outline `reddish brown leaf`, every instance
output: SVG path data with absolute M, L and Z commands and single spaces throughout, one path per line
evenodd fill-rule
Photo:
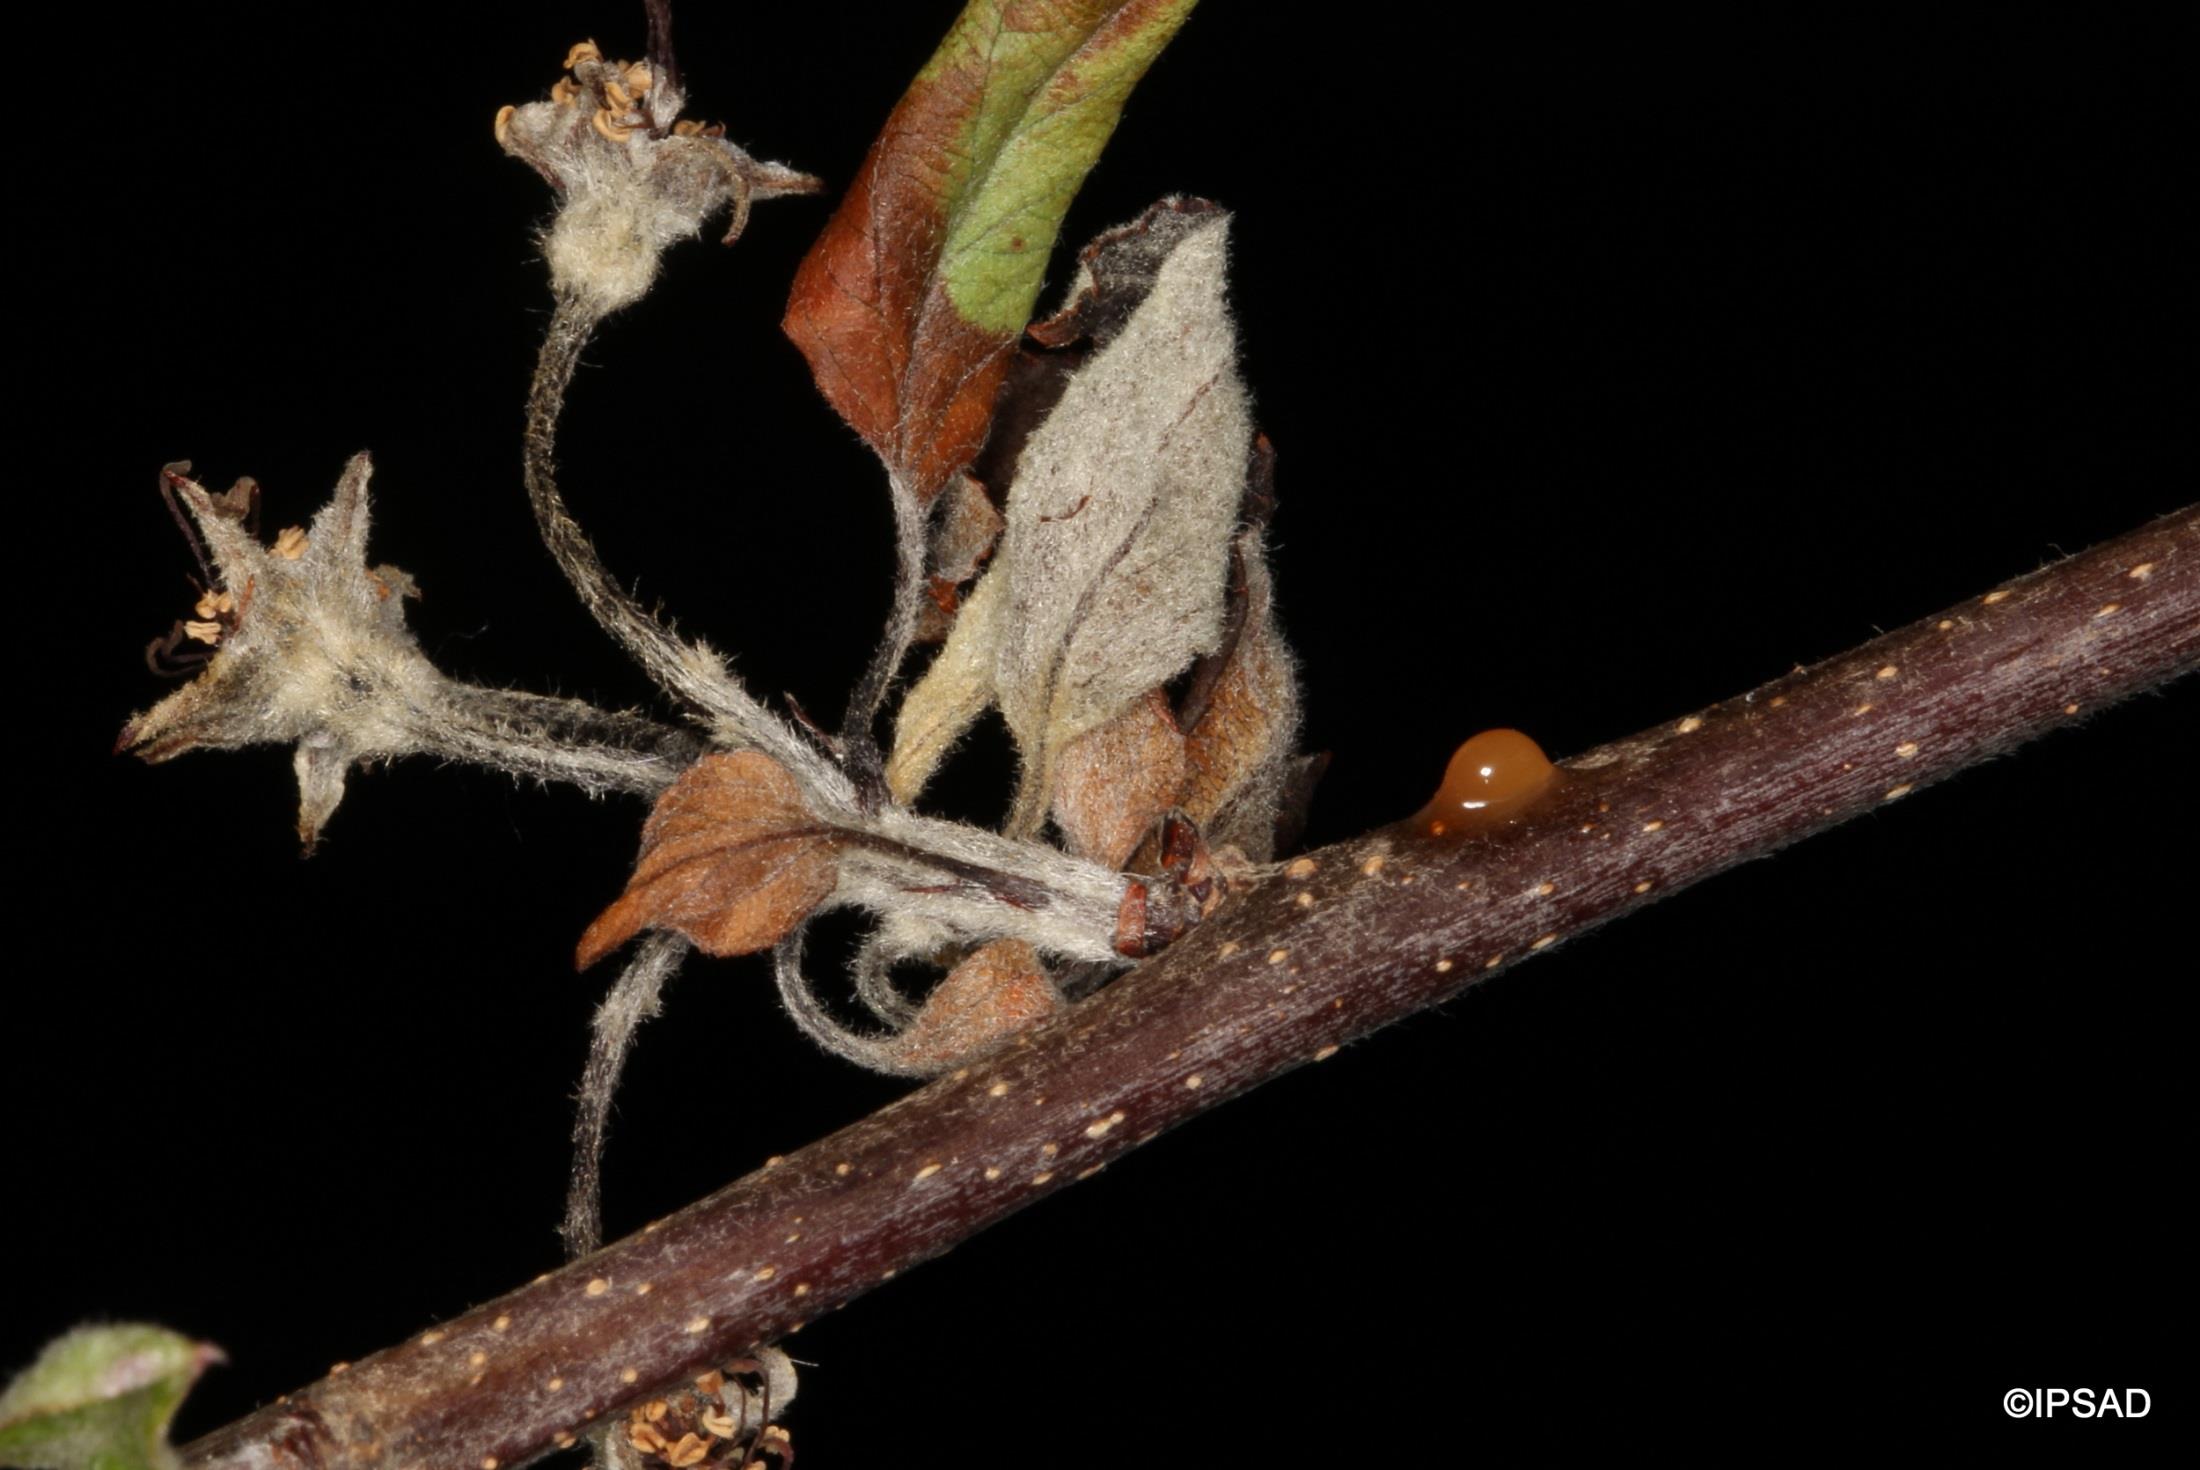
M 1186 743 L 1161 691 L 1155 691 L 1106 724 L 1072 740 L 1057 758 L 1051 813 L 1073 852 L 1112 868 L 1120 869 L 1159 820 L 1178 800 L 1187 775 Z
M 1022 940 L 1004 939 L 982 946 L 957 965 L 927 999 L 916 1019 L 896 1040 L 896 1059 L 914 1072 L 938 1072 L 990 1050 L 1009 1037 L 1053 1015 L 1064 1004 L 1030 944 Z
M 1131 87 L 1182 23 L 1194 0 L 974 0 L 896 107 L 840 207 L 797 275 L 783 327 L 809 360 L 820 389 L 839 413 L 873 445 L 904 488 L 924 504 L 982 447 L 1010 350 L 1030 315 L 1063 213 L 1110 135 Z
M 586 968 L 645 928 L 671 928 L 713 956 L 749 953 L 775 945 L 834 890 L 837 874 L 835 834 L 808 812 L 795 779 L 781 765 L 757 751 L 707 755 L 664 792 L 645 825 L 635 872 L 623 894 L 588 927 L 577 947 L 577 966 Z

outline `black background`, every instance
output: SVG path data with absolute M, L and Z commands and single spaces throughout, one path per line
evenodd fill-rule
M 122 28 L 81 7 L 16 40 L 46 78 L 19 117 L 17 489 L 41 523 L 17 540 L 18 907 L 5 1069 L 3 1363 L 81 1316 L 157 1318 L 228 1348 L 182 1415 L 187 1436 L 553 1266 L 572 1088 L 603 972 L 573 975 L 570 945 L 630 864 L 641 809 L 415 761 L 357 779 L 318 857 L 297 859 L 287 751 L 201 756 L 153 769 L 105 753 L 124 717 L 160 696 L 137 651 L 188 607 L 187 558 L 154 493 L 157 466 L 188 455 L 211 485 L 258 476 L 273 527 L 307 520 L 353 450 L 376 452 L 376 553 L 419 577 L 422 643 L 453 674 L 639 705 L 653 695 L 582 616 L 534 539 L 517 475 L 521 399 L 548 293 L 529 241 L 549 194 L 490 141 L 490 114 L 543 92 L 572 40 L 640 50 L 639 6 L 170 7 Z M 2128 706 L 1589 938 L 1216 1113 L 801 1334 L 804 1464 L 1446 1463 L 1500 1437 L 1611 1428 L 1645 1445 L 1854 1430 L 2129 1441 L 2191 1412 L 2168 1354 L 2189 1323 L 2189 960 L 2196 727 L 2191 688 Z M 1514 723 L 1568 754 L 1726 696 L 2132 526 L 2189 498 L 2189 145 L 2176 38 L 2106 21 L 1516 17 L 1427 4 L 1344 7 L 1341 18 L 1214 0 L 1152 71 L 1064 230 L 1074 242 L 1179 189 L 1232 204 L 1245 370 L 1279 454 L 1278 586 L 1306 676 L 1309 746 L 1336 752 L 1310 835 L 1330 841 L 1415 808 L 1466 734 Z M 775 323 L 825 202 L 765 204 L 736 251 L 689 244 L 592 349 L 565 425 L 566 488 L 614 568 L 737 657 L 752 688 L 835 711 L 885 611 L 888 521 L 876 463 L 824 407 Z M 897 1095 L 798 1040 L 755 961 L 693 963 L 635 1057 L 608 1161 L 608 1223 L 625 1231 Z M 955 5 L 688 5 L 677 32 L 697 114 L 839 186 L 956 9 Z M 2153 1424 L 2011 1425 L 1999 1396 L 2012 1385 L 2150 1387 Z M 1009 759 L 996 735 L 964 763 L 966 795 Z

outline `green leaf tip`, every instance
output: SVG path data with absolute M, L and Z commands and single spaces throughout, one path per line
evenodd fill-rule
M 51 1342 L 0 1394 L 0 1465 L 17 1470 L 174 1470 L 180 1463 L 167 1441 L 168 1427 L 191 1384 L 205 1367 L 223 1359 L 218 1348 L 145 1323 L 77 1327 Z
M 942 195 L 948 206 L 949 233 L 940 258 L 947 295 L 964 318 L 987 331 L 1015 334 L 1029 321 L 1063 217 L 1117 125 L 1131 90 L 1187 18 L 1197 0 L 1159 0 L 1039 7 L 998 0 L 974 0 L 919 79 L 959 91 L 974 85 L 979 89 Z M 1037 24 L 1034 10 L 1063 11 Z

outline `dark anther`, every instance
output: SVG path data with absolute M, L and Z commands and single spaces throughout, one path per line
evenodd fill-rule
M 192 553 L 198 572 L 188 580 L 202 599 L 222 589 L 221 579 L 177 493 L 189 480 L 190 460 L 169 463 L 161 469 L 157 482 L 166 507 Z M 145 655 L 148 668 L 158 677 L 174 679 L 192 676 L 212 658 L 213 648 L 193 645 L 180 620 L 169 633 L 148 643 Z M 243 524 L 249 534 L 257 534 L 260 499 L 258 484 L 249 477 L 241 477 L 230 490 L 210 499 L 215 512 Z M 235 631 L 250 591 L 249 584 L 242 599 L 233 605 L 212 610 L 207 620 L 218 623 L 225 633 Z
M 207 555 L 201 540 L 177 497 L 177 487 L 187 482 L 190 460 L 165 465 L 160 472 L 158 482 L 165 504 L 192 553 L 206 584 L 210 586 L 219 585 L 219 578 Z
M 150 641 L 145 650 L 145 658 L 149 670 L 159 678 L 180 679 L 192 676 L 199 672 L 213 656 L 214 649 L 192 642 L 181 621 L 177 621 L 168 634 Z

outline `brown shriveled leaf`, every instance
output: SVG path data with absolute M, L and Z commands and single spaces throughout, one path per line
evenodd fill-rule
M 1195 0 L 972 0 L 888 120 L 839 209 L 798 272 L 783 325 L 834 408 L 876 449 L 904 491 L 926 505 L 983 445 L 1010 352 L 1029 318 L 1063 214 L 1110 136 L 1132 87 L 1189 14 Z
M 1055 1014 L 1065 1004 L 1029 942 L 1005 938 L 982 946 L 957 965 L 929 996 L 912 1024 L 895 1039 L 896 1059 L 914 1073 L 941 1072 L 997 1047 L 1005 1039 Z
M 1109 722 L 1069 742 L 1057 759 L 1051 814 L 1072 852 L 1113 869 L 1121 869 L 1167 811 L 1177 805 L 1187 774 L 1186 742 L 1162 693 L 1156 690 Z
M 1256 861 L 1266 861 L 1274 850 L 1280 822 L 1303 821 L 1303 812 L 1286 810 L 1287 788 L 1298 767 L 1290 757 L 1299 715 L 1294 665 L 1275 618 L 1265 548 L 1265 524 L 1273 504 L 1273 451 L 1264 434 L 1256 439 L 1249 462 L 1243 528 L 1235 542 L 1227 635 L 1221 648 L 1195 666 L 1177 710 L 1185 730 L 1187 774 L 1180 805 L 1217 845 L 1235 845 Z
M 837 879 L 835 830 L 817 821 L 805 806 L 795 779 L 781 765 L 757 751 L 706 755 L 664 792 L 645 824 L 637 867 L 624 893 L 587 928 L 576 950 L 577 967 L 585 969 L 645 928 L 674 929 L 710 955 L 729 956 L 763 950 L 778 942 L 833 892 Z
M 919 644 L 943 640 L 951 628 L 965 589 L 992 553 L 1005 523 L 981 482 L 969 474 L 961 474 L 949 486 L 933 523 L 928 561 L 928 596 L 920 611 L 920 621 L 913 640 Z
M 1290 661 L 1270 628 L 1243 639 L 1200 725 L 1185 738 L 1189 776 L 1180 805 L 1215 836 L 1216 842 L 1236 845 L 1258 862 L 1271 856 L 1287 776 L 1286 761 L 1297 713 Z

